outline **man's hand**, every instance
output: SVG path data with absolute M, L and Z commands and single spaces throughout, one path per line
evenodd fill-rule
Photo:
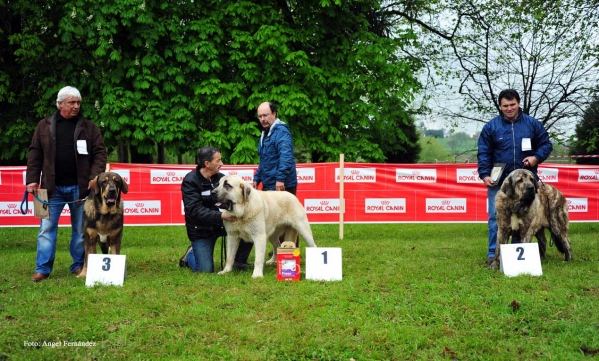
M 31 183 L 26 186 L 26 189 L 29 194 L 30 193 L 36 194 L 39 184 L 37 183 Z
M 483 181 L 486 187 L 490 188 L 494 186 L 495 184 L 490 176 L 488 176 L 484 178 Z
M 276 190 L 279 191 L 285 191 L 285 187 L 284 182 L 281 182 L 277 181 L 276 184 Z
M 229 222 L 234 222 L 236 221 L 236 217 L 227 212 L 221 212 L 221 218 L 224 220 L 231 221 Z
M 534 168 L 538 163 L 538 162 L 535 156 L 527 156 L 523 161 L 524 167 L 529 168 Z

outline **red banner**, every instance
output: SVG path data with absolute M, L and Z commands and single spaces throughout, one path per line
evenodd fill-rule
M 486 189 L 478 177 L 476 164 L 390 164 L 344 163 L 344 195 L 345 205 L 344 222 L 350 223 L 451 222 L 487 222 L 487 196 Z M 129 185 L 129 193 L 123 196 L 125 212 L 125 225 L 184 225 L 184 214 L 180 186 L 185 174 L 194 169 L 194 165 L 174 165 L 110 163 L 110 170 L 119 173 Z M 599 196 L 599 166 L 561 165 L 544 163 L 539 169 L 539 176 L 542 182 L 552 184 L 563 192 L 568 202 L 570 221 L 594 222 L 599 220 L 598 200 Z M 297 170 L 298 186 L 297 196 L 304 206 L 311 223 L 338 223 L 340 206 L 339 163 L 298 164 Z M 23 216 L 20 210 L 25 188 L 25 167 L 0 167 L 0 227 L 37 226 L 40 221 L 33 216 L 33 200 L 30 194 L 27 202 L 28 214 Z M 252 181 L 256 165 L 226 166 L 220 170 L 226 174 L 235 174 L 248 182 Z M 66 205 L 59 224 L 70 225 L 70 210 Z

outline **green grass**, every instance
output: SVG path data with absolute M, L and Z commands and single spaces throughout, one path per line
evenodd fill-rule
M 126 227 L 122 250 L 127 256 L 127 277 L 123 287 L 107 286 L 85 287 L 84 281 L 69 274 L 70 257 L 68 251 L 69 228 L 61 228 L 55 269 L 49 279 L 39 283 L 29 282 L 35 266 L 37 228 L 0 228 L 1 279 L 0 288 L 0 360 L 156 360 L 492 360 L 570 360 L 598 358 L 584 355 L 580 347 L 599 350 L 599 223 L 572 223 L 570 229 L 575 260 L 566 264 L 554 246 L 548 249 L 541 277 L 523 276 L 509 278 L 484 266 L 486 251 L 486 224 L 393 224 L 345 225 L 345 239 L 338 240 L 338 225 L 312 225 L 318 246 L 343 248 L 343 280 L 338 282 L 303 281 L 297 282 L 278 282 L 274 266 L 266 266 L 264 279 L 251 279 L 251 271 L 236 272 L 223 276 L 215 274 L 196 274 L 178 267 L 178 260 L 188 244 L 184 227 Z M 67 346 L 61 342 L 94 342 L 94 346 Z M 216 267 L 220 266 L 218 246 L 215 253 Z

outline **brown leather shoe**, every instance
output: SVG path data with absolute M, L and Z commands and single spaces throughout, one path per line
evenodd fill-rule
M 45 279 L 49 277 L 49 273 L 48 275 L 44 274 L 38 272 L 33 275 L 30 280 L 34 282 L 38 282 Z
M 76 275 L 79 275 L 82 271 L 82 267 L 78 267 L 80 268 L 75 269 L 72 273 Z

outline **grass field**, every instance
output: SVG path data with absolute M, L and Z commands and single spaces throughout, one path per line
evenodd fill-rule
M 123 287 L 107 286 L 84 287 L 85 281 L 69 274 L 68 227 L 59 230 L 59 248 L 53 273 L 49 279 L 38 283 L 28 281 L 35 269 L 36 228 L 0 228 L 1 279 L 0 288 L 0 360 L 409 360 L 575 360 L 598 359 L 599 338 L 599 223 L 572 223 L 570 232 L 575 260 L 566 264 L 554 246 L 548 249 L 541 276 L 507 277 L 484 266 L 486 251 L 486 224 L 391 224 L 345 225 L 345 239 L 338 240 L 338 225 L 312 225 L 317 245 L 327 247 L 341 247 L 343 254 L 343 280 L 335 282 L 311 281 L 277 282 L 275 266 L 266 266 L 264 279 L 251 279 L 251 271 L 237 272 L 222 276 L 215 274 L 196 274 L 178 267 L 178 260 L 188 244 L 184 227 L 126 227 L 122 252 L 127 255 L 127 277 Z M 215 250 L 216 267 L 220 266 L 219 247 Z

